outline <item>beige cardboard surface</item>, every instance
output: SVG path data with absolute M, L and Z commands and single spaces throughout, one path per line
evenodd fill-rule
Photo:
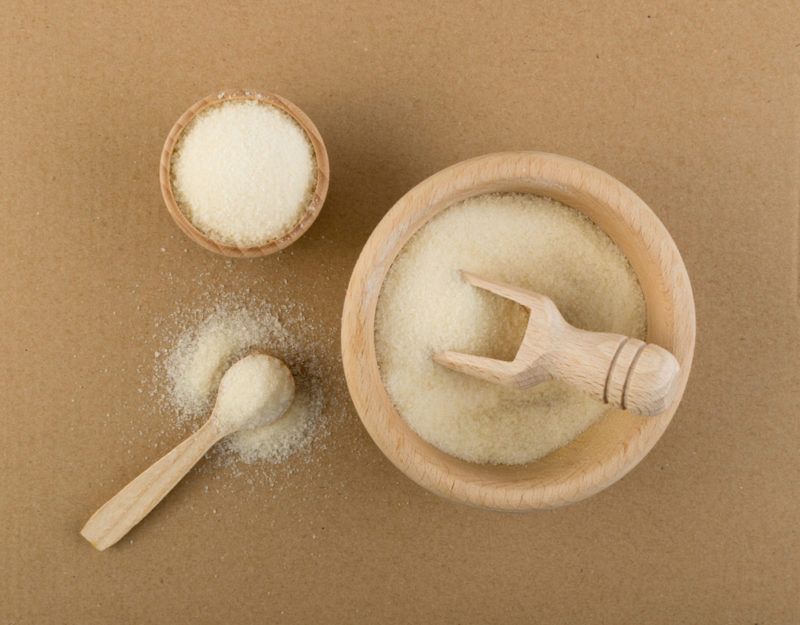
M 798 120 L 800 24 L 796 2 L 615 2 L 357 3 L 3 3 L 0 44 L 0 407 L 0 624 L 198 623 L 626 623 L 789 624 L 800 622 L 798 426 Z M 400 474 L 371 444 L 347 399 L 338 358 L 338 323 L 349 273 L 372 227 L 401 195 L 426 176 L 463 158 L 505 149 L 537 149 L 571 155 L 608 171 L 638 192 L 666 224 L 684 255 L 698 302 L 698 339 L 694 370 L 682 406 L 662 440 L 637 469 L 608 491 L 573 507 L 522 516 L 459 507 L 428 494 Z M 165 346 L 158 321 L 198 301 L 211 283 L 277 303 L 298 301 L 319 335 L 318 351 L 329 371 L 331 434 L 311 457 L 270 487 L 258 468 L 241 467 L 242 476 L 207 461 L 117 547 L 97 553 L 77 533 L 92 511 L 183 435 L 145 391 L 155 352 Z M 276 257 L 231 263 L 188 242 L 171 222 L 160 198 L 156 168 L 162 143 L 173 122 L 193 101 L 224 86 L 247 86 L 283 94 L 312 117 L 327 142 L 333 172 L 329 198 L 317 223 L 292 249 Z

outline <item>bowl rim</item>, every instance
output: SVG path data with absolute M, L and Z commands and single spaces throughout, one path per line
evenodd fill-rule
M 322 136 L 310 118 L 295 104 L 283 97 L 273 93 L 247 89 L 227 89 L 210 94 L 194 103 L 177 120 L 166 137 L 160 157 L 159 178 L 162 196 L 168 212 L 183 233 L 196 243 L 208 250 L 229 257 L 257 257 L 269 255 L 289 246 L 307 231 L 319 215 L 329 189 L 330 171 L 328 155 Z M 255 101 L 280 109 L 291 117 L 303 130 L 312 146 L 315 158 L 315 186 L 308 204 L 302 216 L 292 229 L 278 238 L 270 240 L 258 246 L 240 247 L 216 241 L 193 224 L 180 208 L 173 192 L 171 168 L 173 154 L 183 132 L 202 111 L 229 101 Z
M 411 479 L 435 494 L 469 505 L 515 511 L 555 507 L 579 501 L 608 487 L 633 469 L 658 441 L 671 420 L 684 393 L 692 363 L 696 333 L 694 300 L 688 273 L 675 243 L 657 216 L 632 190 L 610 175 L 586 163 L 564 156 L 541 152 L 521 151 L 488 154 L 457 163 L 423 180 L 396 202 L 370 235 L 354 267 L 344 301 L 341 337 L 342 359 L 348 388 L 359 417 L 369 434 L 388 459 Z M 445 208 L 468 197 L 499 190 L 533 192 L 565 202 L 586 204 L 575 208 L 596 222 L 599 215 L 610 222 L 600 226 L 619 246 L 625 236 L 636 253 L 626 254 L 642 284 L 638 265 L 645 265 L 659 280 L 644 287 L 648 321 L 647 340 L 672 350 L 681 367 L 678 391 L 670 407 L 658 417 L 638 417 L 613 409 L 570 444 L 532 463 L 507 467 L 469 463 L 443 453 L 412 431 L 391 403 L 380 374 L 375 353 L 374 328 L 375 312 L 383 281 L 394 259 L 413 234 Z M 607 444 L 614 448 L 602 460 L 573 471 L 564 470 L 563 458 L 575 457 L 588 432 L 611 417 L 624 418 L 627 436 Z M 663 298 L 665 306 L 651 306 L 651 301 Z M 558 462 L 550 461 L 560 453 Z

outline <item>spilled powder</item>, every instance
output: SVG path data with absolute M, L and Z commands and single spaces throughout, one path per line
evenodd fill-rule
M 551 297 L 569 323 L 591 331 L 609 331 L 643 339 L 645 332 L 644 299 L 636 277 L 625 257 L 610 239 L 582 214 L 553 200 L 525 194 L 492 194 L 472 198 L 448 208 L 419 231 L 401 251 L 384 282 L 376 313 L 376 350 L 385 386 L 398 411 L 420 436 L 449 454 L 478 463 L 518 464 L 532 461 L 571 441 L 605 413 L 607 406 L 568 386 L 554 381 L 526 390 L 506 388 L 456 373 L 432 362 L 434 352 L 451 350 L 508 360 L 515 356 L 527 323 L 527 312 L 523 307 L 464 283 L 458 271 L 463 269 L 492 280 L 510 283 Z
M 296 452 L 306 449 L 312 440 L 325 433 L 324 402 L 319 361 L 310 342 L 288 331 L 269 306 L 248 304 L 227 296 L 222 303 L 213 305 L 206 311 L 193 311 L 188 320 L 181 318 L 181 328 L 157 371 L 157 379 L 165 382 L 161 389 L 161 402 L 163 407 L 176 413 L 178 422 L 197 421 L 209 415 L 223 374 L 235 362 L 253 350 L 262 350 L 275 356 L 285 363 L 294 377 L 295 391 L 294 399 L 283 417 L 268 425 L 240 431 L 225 438 L 221 444 L 224 451 L 236 453 L 246 464 L 261 461 L 280 463 Z
M 286 459 L 277 463 L 252 456 L 248 463 L 224 441 L 212 448 L 206 460 L 194 468 L 187 479 L 202 481 L 201 491 L 214 496 L 226 491 L 241 493 L 247 490 L 259 498 L 280 498 L 287 490 L 300 500 L 319 502 L 348 499 L 350 474 L 340 472 L 333 449 L 343 449 L 346 457 L 368 464 L 379 460 L 364 429 L 357 425 L 341 370 L 338 318 L 320 311 L 308 302 L 305 293 L 330 292 L 333 284 L 343 291 L 347 277 L 328 271 L 305 275 L 304 290 L 295 288 L 301 277 L 294 261 L 296 253 L 291 247 L 269 258 L 276 274 L 268 271 L 263 261 L 223 259 L 194 268 L 185 255 L 200 257 L 206 253 L 186 243 L 184 236 L 177 231 L 151 243 L 159 261 L 157 279 L 150 268 L 134 270 L 127 281 L 108 283 L 109 305 L 98 311 L 98 318 L 122 340 L 129 341 L 130 349 L 97 353 L 95 373 L 98 383 L 114 390 L 113 401 L 82 426 L 118 442 L 117 451 L 136 467 L 155 461 L 203 424 L 209 413 L 182 414 L 174 403 L 166 362 L 182 337 L 196 329 L 216 310 L 246 310 L 256 317 L 263 311 L 277 319 L 290 339 L 293 371 L 301 370 L 309 381 L 306 401 L 316 404 L 309 433 L 298 446 L 290 441 L 289 453 L 277 453 Z M 95 385 L 76 385 L 67 402 L 77 404 L 90 401 L 86 394 Z M 118 481 L 100 476 L 98 481 L 111 491 L 120 487 Z M 132 327 L 131 314 L 141 321 Z M 165 311 L 165 294 L 170 302 Z M 319 484 L 336 485 L 323 488 Z

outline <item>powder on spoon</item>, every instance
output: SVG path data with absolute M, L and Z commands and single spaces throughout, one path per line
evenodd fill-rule
M 267 426 L 284 414 L 293 400 L 295 388 L 293 376 L 283 362 L 267 354 L 251 354 L 234 363 L 224 374 L 220 383 L 214 410 L 214 416 L 217 424 L 227 431 L 231 432 Z
M 262 245 L 287 233 L 299 222 L 309 203 L 315 182 L 316 168 L 313 148 L 305 132 L 293 118 L 282 110 L 261 101 L 226 101 L 203 112 L 185 129 L 175 148 L 172 158 L 172 181 L 178 206 L 195 226 L 214 240 L 224 244 L 246 247 Z
M 167 383 L 163 397 L 165 410 L 177 411 L 180 421 L 205 419 L 212 409 L 214 397 L 224 373 L 231 365 L 254 349 L 276 354 L 290 368 L 296 385 L 294 399 L 286 412 L 281 418 L 266 426 L 241 430 L 223 439 L 222 448 L 236 454 L 247 463 L 262 461 L 278 464 L 306 447 L 324 428 L 322 387 L 320 366 L 309 341 L 291 333 L 266 306 L 246 305 L 226 294 L 226 302 L 215 306 L 204 315 L 182 322 L 185 326 L 162 362 L 159 377 Z M 303 317 L 296 309 L 292 315 Z
M 399 413 L 421 437 L 449 454 L 477 463 L 524 464 L 568 443 L 606 412 L 608 406 L 562 383 L 553 381 L 525 390 L 502 387 L 449 370 L 432 362 L 433 353 L 450 350 L 508 360 L 515 356 L 527 323 L 527 309 L 465 283 L 459 273 L 463 269 L 495 281 L 510 283 L 551 297 L 569 323 L 591 331 L 608 331 L 639 338 L 645 337 L 644 299 L 636 277 L 626 258 L 609 238 L 582 214 L 553 200 L 526 194 L 490 194 L 472 198 L 446 209 L 412 237 L 392 265 L 383 286 L 376 311 L 376 350 L 384 384 Z

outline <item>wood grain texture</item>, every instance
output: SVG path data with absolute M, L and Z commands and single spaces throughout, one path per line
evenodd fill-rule
M 632 469 L 657 442 L 674 415 L 689 376 L 695 344 L 695 307 L 689 278 L 677 248 L 661 222 L 637 195 L 611 176 L 587 164 L 563 156 L 533 152 L 512 152 L 486 155 L 456 164 L 426 179 L 401 198 L 377 226 L 364 247 L 352 275 L 345 300 L 342 323 L 342 355 L 347 382 L 359 416 L 376 444 L 401 471 L 430 491 L 464 503 L 496 509 L 519 510 L 554 507 L 578 501 L 608 487 Z M 620 410 L 612 410 L 571 443 L 537 461 L 517 466 L 479 465 L 451 457 L 420 438 L 397 413 L 382 383 L 375 352 L 374 335 L 375 310 L 384 278 L 395 257 L 413 234 L 445 208 L 468 197 L 490 192 L 526 192 L 550 197 L 584 213 L 616 243 L 629 260 L 641 284 L 647 307 L 647 341 L 672 352 L 681 366 L 674 398 L 668 408 L 658 417 L 642 418 Z
M 512 285 L 491 281 L 467 272 L 462 272 L 463 279 L 473 285 L 514 301 L 527 308 L 530 312 L 525 333 L 514 359 L 507 361 L 450 351 L 434 354 L 433 358 L 437 363 L 460 372 L 498 384 L 524 389 L 554 379 L 567 383 L 600 401 L 642 416 L 655 416 L 667 409 L 674 397 L 680 368 L 674 356 L 661 347 L 618 334 L 586 331 L 570 325 L 550 298 Z
M 178 445 L 134 479 L 94 513 L 81 530 L 81 535 L 97 549 L 102 551 L 116 543 L 147 515 L 178 483 L 212 446 L 228 433 L 219 427 L 213 416 L 198 430 Z
M 306 232 L 316 219 L 324 203 L 329 186 L 330 170 L 327 152 L 322 136 L 310 118 L 298 107 L 288 100 L 275 94 L 259 92 L 254 90 L 234 89 L 209 95 L 192 105 L 176 122 L 169 133 L 163 147 L 160 160 L 159 173 L 161 192 L 168 211 L 178 226 L 192 241 L 213 252 L 231 257 L 256 257 L 265 256 L 286 248 Z M 293 118 L 304 131 L 314 149 L 316 182 L 307 208 L 293 229 L 280 237 L 257 246 L 243 248 L 218 242 L 196 227 L 179 207 L 172 186 L 171 166 L 173 153 L 182 133 L 198 115 L 210 107 L 217 106 L 224 102 L 246 100 L 260 102 L 280 109 Z

